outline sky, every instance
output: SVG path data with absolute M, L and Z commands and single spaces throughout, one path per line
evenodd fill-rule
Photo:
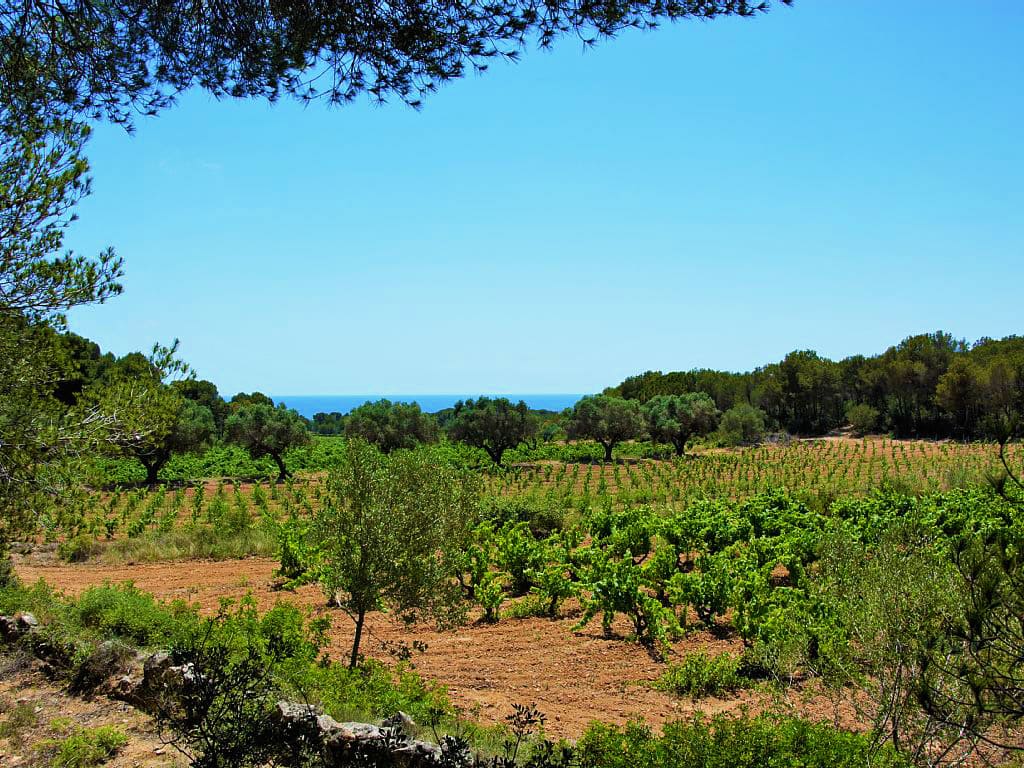
M 216 100 L 195 91 L 155 118 L 140 118 L 134 136 L 112 125 L 97 124 L 88 149 L 95 191 L 82 205 L 65 244 L 86 255 L 112 245 L 126 261 L 125 293 L 104 305 L 74 310 L 70 327 L 119 355 L 179 337 L 181 355 L 226 395 L 256 389 L 270 394 L 594 392 L 644 370 L 750 369 L 801 348 L 834 358 L 879 352 L 908 335 L 942 329 L 969 340 L 1023 333 L 1024 239 L 1024 4 L 1015 1 L 801 0 L 755 19 L 677 23 L 652 32 L 631 31 L 586 51 L 575 38 L 443 86 L 418 112 L 402 104 L 328 106 Z

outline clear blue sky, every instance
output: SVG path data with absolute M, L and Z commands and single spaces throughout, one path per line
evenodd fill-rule
M 800 0 L 756 19 L 676 24 L 651 33 L 631 32 L 584 53 L 576 40 L 447 85 L 417 112 L 397 103 L 382 107 L 215 102 L 202 93 L 188 94 L 175 109 L 139 123 L 136 135 L 99 125 L 89 147 L 95 185 L 68 240 L 81 253 L 113 245 L 127 261 L 126 293 L 105 306 L 75 311 L 71 327 L 119 354 L 180 337 L 182 355 L 226 394 L 256 389 L 274 393 L 587 392 L 647 369 L 750 368 L 807 347 L 832 357 L 876 352 L 910 334 L 941 329 L 969 338 L 1024 333 L 1024 5 L 1015 1 Z

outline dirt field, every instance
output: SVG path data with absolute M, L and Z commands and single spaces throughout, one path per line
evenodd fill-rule
M 641 647 L 624 639 L 626 625 L 616 626 L 620 637 L 603 638 L 599 620 L 577 634 L 572 629 L 577 619 L 571 616 L 553 620 L 504 618 L 496 625 L 472 624 L 454 631 L 438 632 L 429 626 L 408 630 L 384 614 L 370 616 L 363 648 L 368 655 L 388 659 L 383 643 L 417 639 L 428 644 L 426 652 L 413 658 L 420 673 L 447 686 L 455 704 L 486 722 L 500 722 L 516 703 L 535 703 L 547 716 L 549 734 L 575 738 L 594 719 L 620 724 L 640 718 L 655 726 L 698 710 L 709 713 L 761 710 L 773 704 L 766 693 L 743 691 L 726 700 L 711 698 L 695 703 L 653 690 L 642 683 L 655 679 L 665 668 Z M 180 598 L 197 604 L 207 613 L 216 610 L 222 597 L 240 598 L 251 591 L 262 611 L 281 599 L 297 601 L 315 613 L 329 612 L 333 627 L 329 651 L 334 658 L 345 658 L 351 639 L 352 624 L 342 611 L 324 608 L 324 597 L 317 586 L 304 587 L 295 593 L 272 592 L 269 586 L 276 563 L 268 559 L 251 558 L 239 561 L 154 563 L 118 566 L 17 564 L 20 577 L 31 583 L 41 578 L 72 595 L 91 585 L 132 580 L 138 587 L 163 599 Z M 698 633 L 678 643 L 674 652 L 739 650 L 739 641 Z M 796 704 L 799 711 L 816 718 L 833 718 L 831 704 L 820 699 Z

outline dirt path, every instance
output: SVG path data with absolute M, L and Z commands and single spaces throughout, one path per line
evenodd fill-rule
M 102 697 L 83 699 L 68 694 L 38 671 L 36 663 L 20 657 L 0 656 L 0 722 L 6 723 L 8 735 L 0 740 L 0 768 L 41 765 L 53 748 L 45 742 L 64 738 L 75 729 L 111 726 L 123 732 L 128 737 L 128 743 L 104 765 L 113 768 L 177 768 L 186 764 L 174 748 L 163 743 L 157 735 L 152 719 L 127 704 Z M 20 727 L 12 728 L 12 721 L 16 717 L 21 723 Z
M 572 631 L 577 619 L 505 618 L 495 625 L 473 624 L 453 631 L 439 632 L 428 626 L 408 630 L 385 614 L 371 615 L 363 648 L 367 655 L 387 659 L 384 643 L 419 640 L 428 644 L 426 651 L 413 657 L 418 672 L 447 686 L 453 702 L 487 722 L 501 721 L 515 703 L 535 703 L 548 717 L 548 731 L 555 736 L 578 737 L 592 719 L 621 724 L 639 718 L 654 725 L 682 717 L 698 709 L 707 713 L 732 712 L 746 706 L 756 711 L 765 705 L 765 695 L 747 692 L 725 700 L 705 699 L 697 705 L 647 688 L 641 683 L 655 679 L 665 668 L 640 647 L 621 638 L 605 639 L 597 619 L 579 634 Z M 272 592 L 269 588 L 275 561 L 253 558 L 239 561 L 191 561 L 114 566 L 98 565 L 18 565 L 19 576 L 31 583 L 41 578 L 72 595 L 94 584 L 129 581 L 163 599 L 182 599 L 199 604 L 202 611 L 215 612 L 222 597 L 238 599 L 250 592 L 264 611 L 279 600 L 292 600 L 318 614 L 329 613 L 333 626 L 329 651 L 334 658 L 346 658 L 353 626 L 343 611 L 325 609 L 323 594 L 313 585 L 291 593 Z M 676 647 L 677 654 L 704 648 L 710 651 L 738 650 L 736 641 L 718 640 L 705 633 L 689 637 Z M 624 624 L 615 628 L 623 636 L 628 630 Z

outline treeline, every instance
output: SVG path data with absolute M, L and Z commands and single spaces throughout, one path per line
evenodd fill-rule
M 145 468 L 146 482 L 152 484 L 173 455 L 201 451 L 216 443 L 233 443 L 245 449 L 253 459 L 270 458 L 277 467 L 279 480 L 289 476 L 283 457 L 290 449 L 310 442 L 306 420 L 292 410 L 274 404 L 271 398 L 261 393 L 239 393 L 225 401 L 213 382 L 196 378 L 187 364 L 176 358 L 177 344 L 169 348 L 157 345 L 149 355 L 137 351 L 120 357 L 102 351 L 98 344 L 74 333 L 59 333 L 46 327 L 37 330 L 42 336 L 55 377 L 51 397 L 65 408 L 92 415 L 112 425 L 98 453 L 135 459 Z
M 918 437 L 971 439 L 991 436 L 1024 413 L 1024 336 L 1009 336 L 999 340 L 984 338 L 972 344 L 941 331 L 909 337 L 876 356 L 855 355 L 836 362 L 809 350 L 791 352 L 781 361 L 744 373 L 700 369 L 666 373 L 651 371 L 629 378 L 604 393 L 644 403 L 656 396 L 703 392 L 711 396 L 720 411 L 727 411 L 738 405 L 748 405 L 764 411 L 770 427 L 794 434 L 822 435 L 850 423 L 860 432 L 887 431 L 898 437 Z

